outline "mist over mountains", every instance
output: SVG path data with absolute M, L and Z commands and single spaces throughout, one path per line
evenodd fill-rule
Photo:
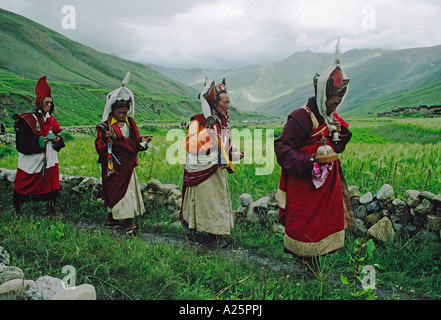
M 423 104 L 439 103 L 439 96 L 432 92 L 420 95 L 424 86 L 433 87 L 438 87 L 441 79 L 441 45 L 432 47 L 390 51 L 382 49 L 357 49 L 344 52 L 340 57 L 342 67 L 350 78 L 349 91 L 345 101 L 339 108 L 340 114 L 362 115 L 391 110 L 397 107 L 399 103 L 415 103 L 419 100 Z M 314 53 L 309 51 L 295 53 L 281 62 L 268 65 L 255 65 L 233 70 L 220 70 L 172 69 L 156 66 L 151 67 L 172 78 L 196 89 L 201 88 L 205 77 L 217 81 L 225 77 L 231 98 L 235 106 L 240 110 L 284 116 L 290 113 L 294 109 L 303 106 L 309 97 L 313 96 L 313 89 L 312 80 L 315 74 L 324 72 L 335 60 L 335 53 Z M 402 98 L 388 104 L 381 101 L 383 98 L 403 92 Z M 410 102 L 412 94 L 409 90 L 419 92 L 420 97 L 414 97 L 415 102 Z M 367 104 L 370 108 L 366 109 Z
M 188 116 L 200 112 L 200 105 L 196 98 L 202 88 L 205 77 L 218 82 L 225 78 L 232 103 L 232 113 L 239 112 L 269 115 L 284 118 L 294 109 L 302 106 L 313 93 L 312 79 L 315 73 L 321 73 L 334 62 L 335 53 L 297 52 L 279 62 L 267 65 L 251 65 L 236 69 L 222 70 L 178 69 L 138 63 L 126 60 L 113 55 L 102 53 L 67 38 L 58 33 L 19 15 L 0 9 L 0 76 L 35 80 L 44 75 L 48 75 L 48 80 L 72 84 L 66 91 L 78 91 L 83 95 L 89 95 L 84 99 L 104 104 L 106 93 L 118 86 L 127 71 L 132 73 L 130 86 L 138 97 L 137 112 L 146 120 L 163 118 L 169 120 L 186 120 Z M 439 104 L 441 81 L 441 44 L 439 46 L 392 51 L 381 49 L 355 49 L 340 54 L 342 67 L 350 78 L 349 90 L 346 100 L 339 108 L 339 113 L 344 115 L 359 116 L 389 111 L 403 104 L 414 106 L 418 104 Z M 29 101 L 34 92 L 22 93 L 33 85 L 21 83 L 14 89 L 11 80 L 7 87 L 0 87 L 0 93 L 20 95 Z M 79 94 L 70 92 L 71 99 L 65 99 L 71 113 L 75 114 L 72 99 Z M 102 111 L 102 107 L 86 106 L 94 115 Z

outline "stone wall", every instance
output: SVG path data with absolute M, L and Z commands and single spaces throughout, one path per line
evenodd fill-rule
M 14 132 L 14 128 L 8 127 L 5 135 L 0 135 L 0 145 L 6 145 L 15 146 L 16 138 L 16 136 Z M 96 130 L 95 127 L 70 127 L 66 128 L 63 128 L 63 132 L 66 132 L 72 134 L 88 134 L 86 135 L 92 134 L 92 135 L 96 134 Z
M 353 206 L 357 225 L 351 230 L 357 237 L 374 238 L 379 241 L 389 241 L 397 235 L 414 236 L 428 236 L 436 241 L 440 241 L 441 221 L 441 194 L 437 195 L 427 191 L 409 190 L 404 193 L 403 199 L 399 199 L 394 196 L 395 193 L 392 186 L 385 184 L 375 194 L 369 193 L 361 194 L 357 186 L 348 187 Z M 279 208 L 276 199 L 276 190 L 271 195 L 255 200 L 248 194 L 241 194 L 239 207 L 234 211 L 235 219 L 246 221 L 246 223 L 258 223 L 266 226 L 274 232 L 284 233 L 284 228 L 278 221 Z M 170 222 L 176 222 L 178 218 L 182 199 L 181 191 L 176 184 L 162 184 L 159 180 L 154 179 L 140 185 L 145 208 L 166 208 L 170 214 Z M 91 201 L 104 202 L 100 199 L 101 187 L 101 179 L 86 177 L 60 175 L 60 180 L 62 197 L 68 197 L 71 202 L 83 195 L 89 196 Z M 0 183 L 11 184 L 15 177 L 15 170 L 0 169 Z
M 356 224 L 350 231 L 360 238 L 372 238 L 382 242 L 390 241 L 396 236 L 406 236 L 429 237 L 434 241 L 440 241 L 441 225 L 441 194 L 436 195 L 430 192 L 414 190 L 409 190 L 404 193 L 403 199 L 394 198 L 395 193 L 392 186 L 385 184 L 374 194 L 370 192 L 362 195 L 356 186 L 348 187 L 354 211 Z M 284 227 L 278 223 L 278 207 L 274 191 L 272 195 L 253 201 L 251 195 L 243 194 L 240 199 L 241 205 L 236 211 L 237 216 L 241 215 L 250 221 L 268 225 L 275 232 L 284 233 Z
M 96 292 L 95 287 L 89 284 L 84 284 L 79 286 L 71 287 L 67 286 L 61 279 L 49 276 L 42 276 L 35 280 L 26 279 L 23 271 L 19 268 L 14 266 L 10 266 L 10 260 L 9 253 L 2 247 L 0 247 L 0 301 L 3 300 L 96 300 Z
M 407 116 L 416 116 L 433 117 L 437 117 L 441 116 L 441 105 L 435 105 L 429 106 L 425 105 L 421 105 L 418 107 L 400 107 L 387 112 L 380 113 L 376 113 L 378 117 L 386 117 Z
M 180 211 L 181 201 L 181 192 L 176 184 L 162 184 L 159 180 L 153 179 L 145 183 L 140 184 L 141 191 L 146 208 L 159 206 L 162 208 L 166 208 L 175 218 Z M 69 202 L 79 200 L 84 196 L 88 197 L 92 201 L 96 201 L 105 204 L 101 198 L 102 179 L 100 178 L 76 176 L 72 176 L 60 174 L 61 197 L 68 198 Z M 7 185 L 12 185 L 17 171 L 4 168 L 0 168 L 0 183 Z

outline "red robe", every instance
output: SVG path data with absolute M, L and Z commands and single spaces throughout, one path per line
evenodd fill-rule
M 108 175 L 107 170 L 108 166 L 107 159 L 107 143 L 103 141 L 102 133 L 97 129 L 97 137 L 95 141 L 95 146 L 96 150 L 99 155 L 99 163 L 101 163 L 103 184 L 102 189 L 102 197 L 107 207 L 112 208 L 123 198 L 126 193 L 134 169 L 138 164 L 138 158 L 139 144 L 142 140 L 135 122 L 131 117 L 127 117 L 129 126 L 129 137 L 124 137 L 117 123 L 115 123 L 111 126 L 115 136 L 115 140 L 112 145 L 113 153 L 118 161 L 113 158 L 113 163 L 116 173 Z M 111 123 L 111 117 L 109 117 L 109 123 Z
M 27 113 L 21 114 L 15 124 L 15 128 L 17 137 L 16 141 L 17 149 L 21 154 L 22 161 L 19 163 L 16 176 L 14 183 L 14 197 L 21 201 L 30 200 L 45 200 L 58 197 L 60 188 L 59 175 L 59 167 L 57 158 L 53 163 L 47 162 L 47 152 L 57 152 L 52 149 L 46 150 L 46 148 L 52 148 L 49 144 L 45 147 L 41 147 L 38 142 L 40 137 L 46 137 L 50 131 L 57 135 L 62 131 L 55 117 L 51 115 L 45 122 L 41 113 Z M 36 155 L 41 153 L 41 164 L 31 163 L 36 159 L 31 155 Z
M 282 171 L 279 188 L 279 193 L 285 196 L 286 204 L 282 205 L 279 212 L 279 218 L 285 227 L 285 251 L 299 256 L 310 257 L 325 254 L 340 248 L 344 245 L 345 213 L 346 206 L 343 195 L 343 188 L 346 188 L 338 161 L 335 161 L 332 169 L 323 185 L 317 189 L 312 182 L 312 163 L 309 158 L 315 153 L 321 144 L 317 143 L 322 137 L 322 133 L 326 138 L 329 134 L 329 130 L 324 123 L 323 118 L 319 116 L 314 100 L 310 99 L 306 108 L 297 109 L 291 115 L 280 137 L 275 140 L 275 150 L 278 162 L 282 166 Z M 328 137 L 326 142 L 337 152 L 342 152 L 351 135 L 347 128 L 348 124 L 344 120 L 337 116 L 337 118 L 342 125 L 341 142 L 337 145 L 333 144 Z

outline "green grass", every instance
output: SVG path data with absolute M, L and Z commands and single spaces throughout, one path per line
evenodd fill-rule
M 441 117 L 431 119 L 388 119 L 379 121 L 375 120 L 361 119 L 350 121 L 353 137 L 346 150 L 342 155 L 341 160 L 348 183 L 359 186 L 365 192 L 370 191 L 375 192 L 385 183 L 391 184 L 394 188 L 397 196 L 402 196 L 405 191 L 409 189 L 428 191 L 438 194 L 441 181 L 441 171 L 437 165 L 441 152 Z
M 417 107 L 421 105 L 439 105 L 440 103 L 439 93 L 441 84 L 441 81 L 438 80 L 419 86 L 404 90 L 394 94 L 372 100 L 352 110 L 346 111 L 343 115 L 347 117 L 350 116 L 355 117 L 363 115 L 370 115 L 375 117 L 379 113 L 390 111 L 402 107 Z
M 91 283 L 96 287 L 98 299 L 133 300 L 166 300 L 257 299 L 315 299 L 320 290 L 323 297 L 334 298 L 338 287 L 325 283 L 325 289 L 316 285 L 314 281 L 308 282 L 289 274 L 277 273 L 263 267 L 258 267 L 246 260 L 234 260 L 210 250 L 205 251 L 196 246 L 176 247 L 166 242 L 157 244 L 148 243 L 137 238 L 128 238 L 103 232 L 81 230 L 74 227 L 67 222 L 55 221 L 43 218 L 37 204 L 35 213 L 16 220 L 8 210 L 3 211 L 0 227 L 0 245 L 8 249 L 11 254 L 11 265 L 20 267 L 25 273 L 27 279 L 36 279 L 43 275 L 49 275 L 63 279 L 62 268 L 66 266 L 73 266 L 77 272 L 76 284 Z M 142 228 L 148 228 L 156 220 L 154 215 L 141 222 Z M 74 208 L 64 214 L 64 219 L 68 220 Z M 181 230 L 177 236 L 184 239 Z M 253 249 L 245 244 L 245 248 Z
M 258 257 L 269 259 L 277 267 L 277 262 L 290 266 L 292 271 L 274 271 L 245 258 L 229 258 L 220 251 L 204 249 L 187 241 L 183 230 L 169 226 L 157 227 L 156 222 L 165 220 L 168 214 L 164 211 L 157 210 L 137 220 L 142 231 L 183 240 L 186 245 L 174 245 L 167 242 L 147 242 L 139 238 L 130 238 L 117 234 L 108 233 L 95 228 L 78 228 L 70 222 L 80 218 L 84 222 L 102 224 L 105 212 L 86 200 L 80 205 L 73 205 L 67 210 L 64 203 L 59 203 L 63 210 L 63 220 L 56 221 L 44 217 L 44 209 L 38 204 L 27 204 L 25 216 L 18 221 L 7 207 L 1 208 L 0 245 L 11 253 L 11 264 L 21 268 L 28 279 L 36 279 L 43 275 L 50 275 L 62 279 L 67 275 L 62 272 L 63 266 L 73 266 L 77 274 L 76 285 L 92 283 L 97 291 L 97 298 L 101 300 L 211 300 L 215 299 L 282 300 L 352 299 L 351 288 L 340 284 L 339 275 L 351 275 L 353 267 L 348 255 L 353 254 L 353 238 L 349 235 L 344 248 L 331 255 L 321 258 L 321 279 L 304 279 L 298 272 L 299 265 L 291 258 L 282 254 L 283 240 L 279 237 L 271 234 L 262 226 L 239 222 L 228 241 L 235 252 L 240 250 Z M 441 281 L 439 274 L 441 254 L 438 244 L 429 241 L 417 242 L 411 239 L 404 239 L 385 244 L 378 244 L 373 257 L 366 260 L 364 264 L 376 264 L 377 299 L 400 299 L 417 298 L 434 299 L 440 297 Z M 1 187 L 1 198 L 5 199 L 5 188 Z
M 137 238 L 129 238 L 91 229 L 76 229 L 75 224 L 103 224 L 106 210 L 97 203 L 91 203 L 89 195 L 69 197 L 59 203 L 63 221 L 52 221 L 44 217 L 44 206 L 37 203 L 26 204 L 24 218 L 18 221 L 13 217 L 10 208 L 11 187 L 1 187 L 0 221 L 0 245 L 12 253 L 12 264 L 22 268 L 28 278 L 34 279 L 46 274 L 62 278 L 61 268 L 67 264 L 76 267 L 79 284 L 89 282 L 96 286 L 99 299 L 157 299 L 161 300 L 212 299 L 270 299 L 285 300 L 352 299 L 351 288 L 340 284 L 339 277 L 351 275 L 353 266 L 348 256 L 353 253 L 353 237 L 348 235 L 345 248 L 322 259 L 323 271 L 321 280 L 305 280 L 295 272 L 273 271 L 244 258 L 231 259 L 217 252 L 190 245 L 176 247 L 170 243 L 148 243 Z M 399 197 L 408 187 L 438 193 L 441 174 L 436 165 L 441 153 L 440 143 L 424 142 L 427 132 L 417 133 L 424 128 L 438 135 L 438 120 L 394 120 L 378 123 L 368 119 L 355 119 L 351 121 L 354 137 L 341 159 L 344 172 L 349 185 L 357 183 L 364 192 L 375 191 L 384 183 L 391 183 Z M 441 251 L 438 243 L 428 240 L 418 241 L 412 238 L 397 239 L 387 244 L 378 244 L 373 257 L 365 263 L 381 265 L 377 270 L 378 298 L 389 299 L 423 298 L 430 299 L 440 298 L 441 280 L 439 273 Z M 283 253 L 283 236 L 270 232 L 270 226 L 250 223 L 239 219 L 228 241 L 232 250 L 241 251 L 280 264 L 300 267 L 291 257 Z M 154 127 L 141 128 L 141 134 L 154 134 L 153 147 L 149 152 L 140 153 L 137 173 L 142 184 L 155 177 L 163 183 L 173 183 L 182 186 L 183 163 L 171 165 L 166 162 L 167 149 L 177 141 L 167 141 L 168 130 Z M 67 147 L 59 153 L 61 174 L 100 177 L 100 172 L 93 144 L 94 136 L 75 135 L 68 140 Z M 255 200 L 268 195 L 279 186 L 280 167 L 276 164 L 271 175 L 256 176 L 255 169 L 264 165 L 236 164 L 237 173 L 229 176 L 229 184 L 234 209 L 238 208 L 240 193 L 250 193 Z M 177 229 L 169 223 L 170 213 L 162 208 L 148 208 L 148 213 L 137 221 L 142 231 L 175 238 L 187 243 L 186 234 L 182 228 Z M 9 147 L 0 147 L 0 167 L 16 169 L 17 153 Z M 406 143 L 378 129 L 385 126 L 413 132 L 416 142 Z M 265 129 L 280 130 L 280 125 L 268 125 Z M 243 148 L 248 141 L 242 141 Z

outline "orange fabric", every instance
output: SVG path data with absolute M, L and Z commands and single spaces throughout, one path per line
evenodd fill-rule
M 193 120 L 190 124 L 189 128 L 187 132 L 188 132 L 186 139 L 186 149 L 187 153 L 196 154 L 200 152 L 204 152 L 216 145 L 217 141 L 216 139 L 212 139 L 209 134 L 206 128 L 196 120 Z

